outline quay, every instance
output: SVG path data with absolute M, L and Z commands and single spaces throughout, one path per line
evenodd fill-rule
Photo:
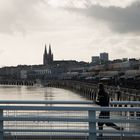
M 102 107 L 95 106 L 93 101 L 37 101 L 27 100 L 29 101 L 4 100 L 0 102 L 0 140 L 42 140 L 129 140 L 131 139 L 136 140 L 140 140 L 140 106 L 139 108 L 140 102 L 138 101 L 111 101 L 111 107 Z M 119 126 L 123 127 L 125 129 L 118 131 L 113 129 L 105 126 L 103 130 L 99 130 L 97 123 L 102 122 L 110 122 L 115 123 Z M 99 118 L 98 116 L 100 111 L 110 111 L 112 117 L 108 118 Z M 99 134 L 103 134 L 103 137 L 100 137 Z M 119 107 L 120 104 L 124 107 Z M 133 112 L 133 115 L 130 114 Z
M 63 88 L 66 89 L 73 90 L 79 94 L 87 98 L 87 99 L 94 100 L 96 97 L 96 95 L 98 88 L 97 84 L 88 83 L 79 81 L 67 80 L 45 80 L 39 81 L 39 83 L 36 82 L 38 81 L 28 80 L 0 80 L 0 85 L 15 85 L 24 86 L 22 85 L 28 86 L 32 86 L 41 84 L 41 85 L 49 87 Z M 120 87 L 120 95 L 119 100 L 124 101 L 140 101 L 140 90 L 127 88 Z M 118 100 L 118 91 L 117 87 L 113 86 L 110 86 L 106 85 L 105 87 L 107 92 L 108 92 L 112 100 Z
M 42 83 L 46 86 L 51 87 L 64 88 L 76 91 L 79 94 L 91 100 L 94 100 L 96 97 L 96 95 L 98 91 L 98 85 L 96 84 L 82 82 L 78 81 L 66 80 L 50 80 L 48 81 L 44 83 Z M 119 98 L 120 98 L 119 100 L 124 101 L 140 101 L 140 90 L 133 89 L 127 88 L 125 88 L 121 87 L 120 90 L 120 94 L 121 94 Z M 108 92 L 112 100 L 118 100 L 117 98 L 118 98 L 118 91 L 117 87 L 113 86 L 110 86 L 106 85 L 105 87 L 107 92 Z

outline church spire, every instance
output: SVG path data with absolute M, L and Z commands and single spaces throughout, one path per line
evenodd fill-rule
M 47 55 L 47 48 L 45 43 L 45 47 L 44 54 Z
M 43 58 L 43 65 L 47 65 L 47 48 L 45 43 L 45 48 Z
M 51 49 L 51 44 L 49 44 L 49 52 L 47 54 L 47 48 L 45 43 L 45 48 L 43 58 L 43 63 L 45 66 L 50 65 L 53 63 L 53 55 Z
M 51 48 L 51 44 L 49 44 L 49 55 L 53 54 L 52 53 Z

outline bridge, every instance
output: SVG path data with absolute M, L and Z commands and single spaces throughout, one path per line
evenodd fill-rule
M 98 88 L 97 84 L 88 83 L 84 82 L 68 80 L 48 80 L 40 81 L 40 79 L 38 84 L 37 81 L 31 80 L 10 80 L 6 79 L 8 80 L 0 80 L 0 85 L 15 85 L 24 86 L 22 85 L 29 86 L 33 86 L 39 84 L 41 84 L 45 86 L 52 87 L 61 88 L 65 88 L 76 91 L 79 94 L 91 100 L 94 100 L 96 98 L 96 94 L 98 89 L 96 88 Z M 124 101 L 140 101 L 140 90 L 133 89 L 120 87 L 121 94 L 119 100 Z M 105 87 L 107 92 L 109 93 L 112 100 L 118 100 L 118 93 L 116 92 L 118 91 L 117 87 L 113 86 L 110 86 L 106 85 Z
M 19 85 L 24 86 L 22 85 L 28 86 L 32 86 L 37 83 L 36 82 L 35 80 L 25 80 L 19 79 L 21 80 L 11 79 L 3 79 L 5 80 L 1 79 L 0 80 L 0 85 Z
M 96 94 L 98 91 L 98 85 L 96 84 L 82 82 L 78 81 L 66 80 L 50 80 L 43 83 L 41 83 L 45 85 L 45 86 L 61 88 L 65 88 L 76 91 L 79 94 L 91 100 L 94 100 L 96 98 Z M 112 100 L 130 101 L 140 101 L 140 90 L 133 89 L 127 88 L 125 88 L 121 87 L 120 90 L 121 94 L 118 100 L 118 91 L 117 87 L 113 86 L 110 86 L 106 85 L 105 88 L 106 90 L 109 94 Z
M 4 101 L 0 101 L 0 140 L 61 140 L 118 140 L 131 140 L 129 139 L 140 140 L 140 101 L 112 101 L 110 107 L 100 107 L 95 105 L 93 101 L 33 101 L 13 101 L 6 100 Z M 117 130 L 104 126 L 103 130 L 98 130 L 98 122 L 108 122 L 117 124 L 119 126 L 125 128 L 122 130 Z M 100 111 L 110 111 L 112 117 L 108 118 L 99 118 L 98 116 Z M 99 134 L 103 134 L 102 138 Z M 123 107 L 118 107 L 121 105 Z

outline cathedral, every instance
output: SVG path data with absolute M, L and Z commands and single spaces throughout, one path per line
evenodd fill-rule
M 49 50 L 47 50 L 47 46 L 45 44 L 45 48 L 43 56 L 43 66 L 47 66 L 49 68 L 53 68 L 55 69 L 56 67 L 56 71 L 59 71 L 61 68 L 61 71 L 66 71 L 74 68 L 83 67 L 87 65 L 87 63 L 85 62 L 79 62 L 75 60 L 55 60 L 54 62 L 53 58 L 53 54 L 51 48 L 51 44 L 49 44 Z
M 47 54 L 47 48 L 45 44 L 45 48 L 43 58 L 43 65 L 46 66 L 54 64 L 53 63 L 53 55 L 51 49 L 51 45 L 49 43 L 49 52 Z

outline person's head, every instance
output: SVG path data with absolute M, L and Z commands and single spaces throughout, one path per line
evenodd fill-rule
M 100 82 L 98 86 L 99 90 L 104 91 L 104 85 L 101 83 Z

